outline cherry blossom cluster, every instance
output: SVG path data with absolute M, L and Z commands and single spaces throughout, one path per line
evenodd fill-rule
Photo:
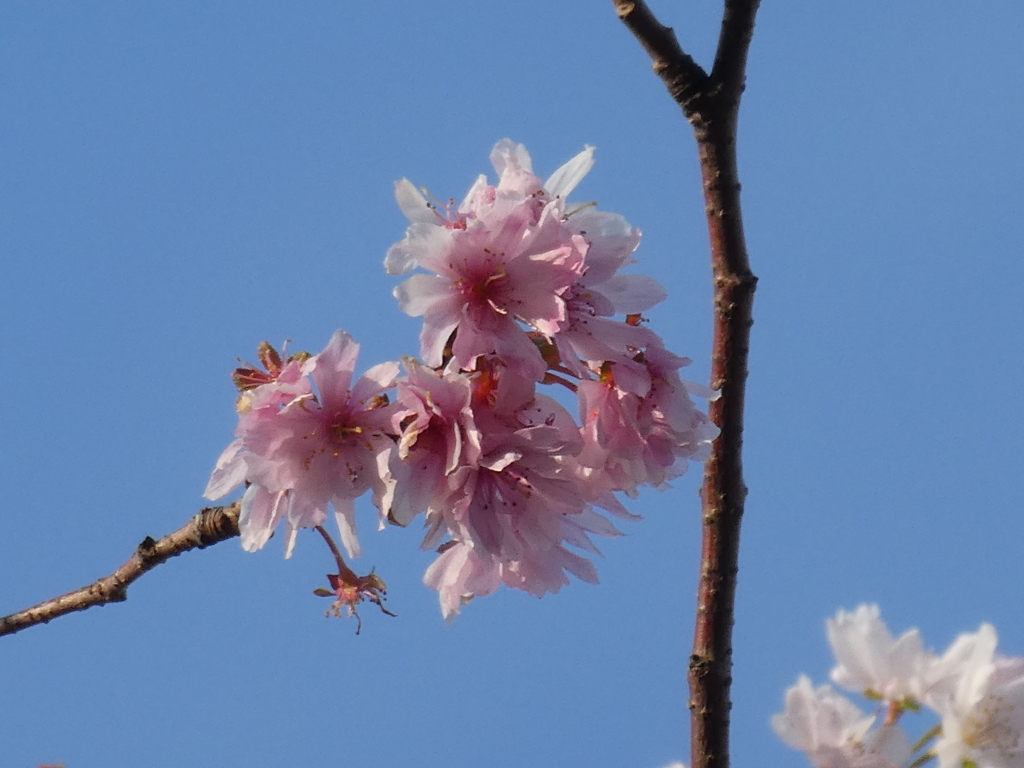
M 710 389 L 681 379 L 678 370 L 691 362 L 670 352 L 640 315 L 665 298 L 664 290 L 650 277 L 621 273 L 640 242 L 640 233 L 621 216 L 565 201 L 594 163 L 590 146 L 542 182 L 523 146 L 503 139 L 491 153 L 497 184 L 480 175 L 460 204 L 437 202 L 404 179 L 396 183 L 396 201 L 410 222 L 404 238 L 389 249 L 384 266 L 391 275 L 418 270 L 394 289 L 401 310 L 423 320 L 419 358 L 378 364 L 356 378 L 357 343 L 344 331 L 336 332 L 322 353 L 285 356 L 265 343 L 259 349 L 260 364 L 236 370 L 239 421 L 235 439 L 220 457 L 204 495 L 214 500 L 245 484 L 239 521 L 243 548 L 257 551 L 283 523 L 286 557 L 291 555 L 299 528 L 322 528 L 331 506 L 348 556 L 359 555 L 354 501 L 369 491 L 381 524 L 408 525 L 422 513 L 426 530 L 423 546 L 440 553 L 425 575 L 425 583 L 438 591 L 443 615 L 451 619 L 471 597 L 489 594 L 502 584 L 541 596 L 568 583 L 567 574 L 596 583 L 596 569 L 582 553 L 599 554 L 590 537 L 621 535 L 607 516 L 632 519 L 617 494 L 635 497 L 641 485 L 659 488 L 707 456 L 718 431 L 690 398 L 715 396 Z M 379 604 L 384 583 L 376 577 L 358 583 L 335 575 L 330 582 L 340 602 L 350 608 L 363 597 Z M 538 390 L 545 385 L 576 398 L 577 418 L 553 397 Z
M 827 623 L 827 635 L 837 662 L 830 679 L 840 687 L 860 694 L 875 704 L 873 713 L 866 713 L 828 685 L 815 688 L 805 675 L 785 693 L 785 712 L 774 716 L 771 723 L 778 736 L 791 747 L 805 752 L 815 768 L 900 768 L 937 760 L 938 768 L 1024 768 L 1024 658 L 1008 658 L 996 653 L 997 637 L 994 627 L 984 623 L 977 632 L 961 634 L 941 656 L 926 649 L 917 628 L 894 639 L 881 619 L 877 606 L 862 605 L 853 612 L 841 611 Z M 932 710 L 940 721 L 912 745 L 900 722 L 904 714 Z

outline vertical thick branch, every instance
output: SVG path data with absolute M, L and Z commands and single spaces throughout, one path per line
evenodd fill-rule
M 715 63 L 709 75 L 682 51 L 672 30 L 660 24 L 642 0 L 613 0 L 619 16 L 651 56 L 655 73 L 661 78 L 693 128 L 697 142 L 709 235 L 714 286 L 714 325 L 711 383 L 722 394 L 710 407 L 710 416 L 722 431 L 705 466 L 702 494 L 702 545 L 694 644 L 689 666 L 691 725 L 691 767 L 696 768 L 725 768 L 729 763 L 729 729 L 732 643 L 740 529 L 746 492 L 742 474 L 742 432 L 752 307 L 756 279 L 750 269 L 743 231 L 736 152 L 736 133 L 739 104 L 744 85 L 746 62 L 759 0 L 726 0 Z
M 733 137 L 721 137 L 711 130 L 698 143 L 711 248 L 714 285 L 714 329 L 710 383 L 722 393 L 710 406 L 710 416 L 722 431 L 705 466 L 702 494 L 702 543 L 693 652 L 689 667 L 693 766 L 725 768 L 730 760 L 728 751 L 733 622 L 741 520 L 747 490 L 742 477 L 742 433 L 753 294 L 756 281 L 748 266 L 740 212 Z

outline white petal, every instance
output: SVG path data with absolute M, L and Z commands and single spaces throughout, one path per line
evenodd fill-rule
M 388 251 L 383 264 L 388 274 L 402 274 L 421 264 L 428 269 L 432 269 L 432 258 L 444 261 L 452 236 L 452 231 L 442 226 L 436 220 L 432 222 L 413 222 L 408 227 L 404 239 L 394 244 Z
M 221 498 L 245 480 L 247 471 L 247 466 L 241 455 L 242 447 L 242 441 L 239 439 L 232 442 L 222 453 L 218 459 L 203 496 L 211 501 Z
M 480 466 L 495 472 L 500 472 L 514 462 L 522 458 L 522 453 L 511 449 L 504 452 L 489 455 L 481 458 L 479 462 Z
M 563 518 L 563 522 L 572 522 L 595 534 L 607 537 L 616 537 L 624 535 L 613 523 L 603 516 L 597 513 L 591 508 L 584 508 L 581 513 L 577 515 L 567 516 Z
M 428 202 L 421 192 L 407 179 L 403 178 L 395 183 L 395 198 L 404 215 L 412 222 L 430 223 L 437 224 L 438 220 L 436 215 Z
M 393 289 L 393 294 L 398 301 L 401 309 L 408 315 L 412 317 L 422 316 L 429 307 L 452 292 L 449 281 L 437 275 L 415 274 Z
M 392 275 L 403 274 L 414 268 L 417 264 L 416 259 L 412 251 L 408 238 L 406 238 L 390 247 L 386 255 L 384 262 L 384 266 L 387 273 Z
M 376 481 L 372 485 L 373 502 L 377 506 L 379 513 L 379 530 L 384 530 L 388 511 L 393 506 L 396 486 L 396 481 L 390 470 L 391 456 L 393 449 L 393 445 L 389 439 L 386 446 L 379 450 L 375 458 L 377 473 Z
M 351 391 L 350 400 L 364 403 L 382 391 L 392 387 L 400 372 L 399 362 L 389 361 L 374 366 L 365 372 L 361 378 L 354 384 Z
M 258 485 L 251 485 L 243 496 L 239 521 L 239 526 L 242 546 L 246 551 L 253 552 L 263 547 L 269 539 L 275 527 L 282 517 L 287 506 L 285 492 L 275 494 Z
M 440 307 L 435 311 L 431 311 L 426 314 L 420 336 L 421 348 L 420 354 L 426 364 L 433 367 L 440 366 L 442 362 L 444 350 L 452 333 L 459 326 L 459 316 L 453 311 L 445 311 L 445 307 Z M 457 363 L 454 358 L 451 363 Z
M 721 395 L 721 391 L 713 389 L 710 387 L 684 378 L 682 381 L 688 393 L 692 397 L 697 397 L 711 401 L 717 400 Z
M 523 145 L 506 138 L 497 142 L 490 154 L 490 159 L 499 177 L 504 174 L 507 166 L 512 166 L 532 173 L 532 161 L 524 145 Z
M 486 176 L 481 174 L 470 188 L 463 200 L 458 209 L 462 213 L 470 213 L 473 208 L 473 204 L 478 194 L 489 185 Z
M 284 539 L 285 559 L 290 559 L 293 553 L 297 537 L 298 528 L 289 521 L 286 521 L 285 526 L 286 531 Z
M 665 289 L 651 277 L 644 275 L 615 275 L 608 280 L 592 287 L 595 292 L 599 292 L 610 300 L 618 313 L 631 314 L 639 313 L 647 310 L 664 300 L 667 296 Z
M 357 536 L 354 505 L 354 499 L 345 499 L 336 497 L 333 501 L 336 519 L 344 546 L 349 557 L 354 558 L 360 556 L 362 552 Z
M 593 155 L 595 147 L 587 145 L 583 151 L 578 154 L 554 172 L 544 184 L 545 189 L 551 197 L 560 197 L 564 199 L 579 183 L 594 165 Z

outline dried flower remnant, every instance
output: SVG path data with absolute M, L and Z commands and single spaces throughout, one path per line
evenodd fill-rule
M 245 367 L 236 368 L 232 375 L 232 379 L 240 392 L 245 392 L 259 386 L 275 382 L 282 378 L 297 378 L 297 376 L 289 376 L 289 372 L 297 372 L 302 364 L 312 356 L 307 352 L 295 353 L 283 361 L 280 353 L 267 341 L 263 341 L 258 346 L 258 357 L 263 370 L 250 363 Z
M 386 586 L 382 579 L 371 571 L 367 576 L 359 576 L 346 565 L 340 552 L 327 531 L 321 525 L 316 527 L 334 556 L 339 573 L 326 575 L 332 589 L 318 588 L 313 591 L 316 596 L 336 598 L 324 615 L 341 617 L 343 612 L 346 617 L 355 617 L 357 621 L 356 634 L 361 632 L 362 620 L 356 609 L 357 605 L 366 600 L 378 606 L 385 615 L 397 616 L 382 604 L 386 598 Z

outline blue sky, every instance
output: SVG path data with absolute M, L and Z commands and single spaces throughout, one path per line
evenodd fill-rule
M 8 2 L 0 4 L 0 337 L 8 372 L 0 384 L 0 482 L 5 490 L 0 555 L 0 612 L 13 611 L 111 572 L 144 536 L 170 532 L 197 510 L 210 469 L 235 428 L 230 368 L 264 339 L 318 351 L 339 326 L 363 343 L 362 366 L 415 352 L 418 323 L 397 311 L 381 260 L 407 223 L 392 200 L 393 181 L 405 175 L 439 197 L 462 196 L 501 137 L 526 143 L 542 178 L 585 146 L 597 145 L 597 165 L 575 194 L 625 216 L 644 232 L 636 269 L 664 283 L 670 299 L 648 314 L 672 350 L 695 359 L 689 376 L 705 381 L 710 340 L 710 281 L 699 182 L 691 133 L 609 3 L 244 3 Z M 749 489 L 735 627 L 734 765 L 805 765 L 773 737 L 767 721 L 800 671 L 823 683 L 830 665 L 822 622 L 838 608 L 876 601 L 895 632 L 917 625 L 935 648 L 986 620 L 998 626 L 1004 651 L 1024 655 L 1019 477 L 1024 446 L 1024 323 L 1022 95 L 1024 7 L 1017 3 L 826 3 L 765 1 L 755 36 L 741 118 L 740 161 L 748 242 L 759 284 L 752 341 L 745 462 Z M 276 540 L 255 555 L 230 542 L 165 565 L 132 587 L 129 600 L 0 640 L 0 749 L 4 765 L 131 766 L 410 766 L 654 768 L 689 756 L 685 679 L 697 565 L 699 467 L 665 493 L 647 492 L 630 507 L 646 518 L 603 546 L 600 587 L 578 583 L 541 600 L 507 590 L 473 603 L 447 628 L 421 576 L 432 555 L 418 551 L 418 530 L 373 531 L 369 500 L 362 502 L 364 558 L 389 584 L 394 619 L 366 610 L 361 637 L 311 595 L 331 563 L 310 534 L 286 562 Z M 699 62 L 711 61 L 721 8 L 712 3 L 653 5 Z

